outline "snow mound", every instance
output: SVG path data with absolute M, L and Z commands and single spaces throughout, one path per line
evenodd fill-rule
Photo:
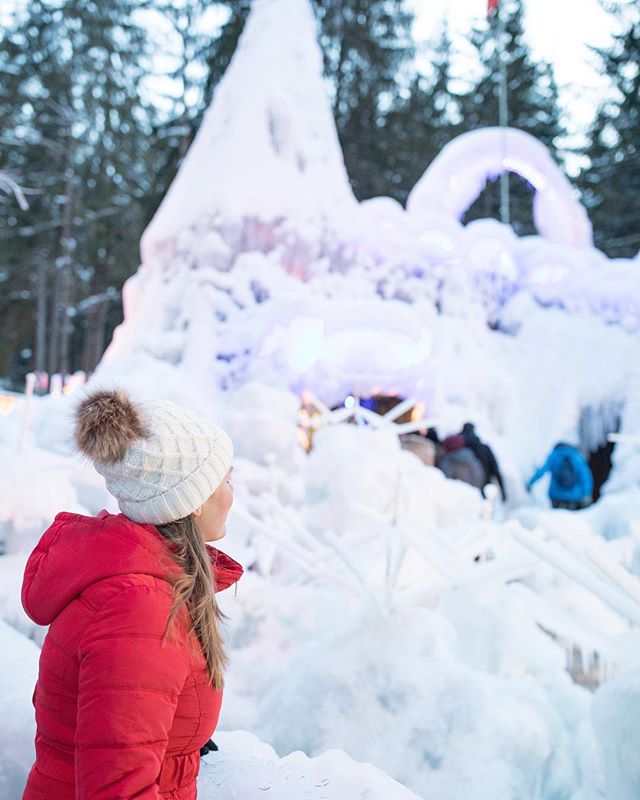
M 69 478 L 70 460 L 41 449 L 29 447 L 23 450 L 5 449 L 0 451 L 0 456 L 4 463 L 11 463 L 11 469 L 6 471 L 0 484 L 0 544 L 7 553 L 33 549 L 41 535 L 61 508 L 78 513 L 86 513 Z
M 490 608 L 470 606 L 464 614 L 446 606 L 451 618 L 425 608 L 399 608 L 382 618 L 357 603 L 346 606 L 329 589 L 273 590 L 252 579 L 233 608 L 232 660 L 222 718 L 225 727 L 248 726 L 283 754 L 298 748 L 312 756 L 335 746 L 358 760 L 376 764 L 392 777 L 430 800 L 551 797 L 571 797 L 587 780 L 597 757 L 588 721 L 589 695 L 562 674 L 562 652 L 537 629 L 510 593 L 505 590 Z M 459 661 L 461 652 L 495 672 L 491 673 Z M 305 609 L 305 614 L 296 616 L 297 607 Z M 460 597 L 459 605 L 473 600 Z
M 217 733 L 215 738 L 220 750 L 205 757 L 202 764 L 197 794 L 204 800 L 263 800 L 266 796 L 278 800 L 375 800 L 419 800 L 416 795 L 370 764 L 357 763 L 340 750 L 330 750 L 312 759 L 301 752 L 294 752 L 280 759 L 269 745 L 243 730 L 227 733 Z
M 593 705 L 594 722 L 600 746 L 604 756 L 607 791 L 606 796 L 607 800 L 636 800 L 640 795 L 640 762 L 638 758 L 640 747 L 640 731 L 638 723 L 640 719 L 640 670 L 623 675 L 606 683 L 596 694 Z
M 463 482 L 447 480 L 439 469 L 424 466 L 416 456 L 401 448 L 398 438 L 393 432 L 377 431 L 362 426 L 334 426 L 319 430 L 314 437 L 314 447 L 305 468 L 309 524 L 314 529 L 328 528 L 343 532 L 372 532 L 376 519 L 391 522 L 398 508 L 402 507 L 402 525 L 409 525 L 422 533 L 438 527 L 471 524 L 480 516 L 482 500 L 478 491 Z
M 0 718 L 2 722 L 0 728 L 0 796 L 5 800 L 20 800 L 28 773 L 35 758 L 34 742 L 35 734 L 35 724 L 34 711 L 31 700 L 37 677 L 38 670 L 39 650 L 37 646 L 0 619 L 0 675 L 2 675 L 2 690 L 0 694 Z

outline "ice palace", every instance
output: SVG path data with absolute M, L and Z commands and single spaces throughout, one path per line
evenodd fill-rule
M 249 568 L 235 596 L 222 596 L 231 655 L 218 743 L 221 751 L 205 757 L 198 793 L 205 800 L 272 798 L 484 800 L 634 800 L 640 797 L 640 306 L 640 259 L 611 261 L 593 247 L 589 221 L 572 188 L 541 144 L 520 130 L 483 129 L 448 144 L 414 187 L 405 209 L 389 197 L 358 202 L 351 191 L 326 92 L 309 0 L 255 0 L 238 49 L 179 173 L 141 241 L 142 265 L 124 288 L 125 318 L 90 383 L 125 386 L 138 398 L 163 396 L 199 410 L 226 426 L 236 443 L 236 503 L 224 548 Z M 6 551 L 0 558 L 0 662 L 4 686 L 0 698 L 0 797 L 18 800 L 33 757 L 34 720 L 31 699 L 43 631 L 28 621 L 20 606 L 19 587 L 27 554 L 57 511 L 116 510 L 98 475 L 71 453 L 70 428 L 74 395 L 19 399 L 0 421 L 0 445 L 9 468 L 0 486 L 0 518 Z M 508 504 L 498 507 L 400 447 L 399 433 L 420 427 L 425 418 L 446 435 L 470 418 L 499 456 L 507 482 Z M 581 512 L 551 511 L 542 485 L 529 499 L 523 485 L 557 440 L 568 439 L 604 462 L 598 503 Z M 460 220 L 487 181 L 506 168 L 533 184 L 536 236 L 518 238 L 510 227 L 488 219 L 462 226 Z M 385 417 L 360 406 L 359 398 L 392 394 L 403 401 Z

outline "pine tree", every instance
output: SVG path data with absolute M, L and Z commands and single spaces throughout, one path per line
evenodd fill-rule
M 200 126 L 204 112 L 211 101 L 213 91 L 230 62 L 250 6 L 250 0 L 190 0 L 180 3 L 164 0 L 153 6 L 172 30 L 172 38 L 176 43 L 172 66 L 163 76 L 169 88 L 163 98 L 169 108 L 156 115 L 151 131 L 148 170 L 155 178 L 152 190 L 145 202 L 145 221 L 150 221 L 172 181 Z M 229 17 L 216 34 L 212 34 L 207 15 L 213 11 L 228 11 Z
M 461 120 L 459 102 L 451 87 L 451 43 L 446 25 L 442 29 L 435 45 L 430 47 L 432 74 L 426 76 L 421 74 L 415 75 L 405 97 L 401 89 L 399 98 L 395 105 L 385 116 L 383 126 L 379 132 L 381 149 L 386 150 L 384 166 L 381 171 L 381 177 L 384 182 L 385 193 L 404 203 L 409 193 L 429 165 L 447 143 L 461 132 Z
M 561 163 L 560 145 L 565 132 L 562 122 L 558 100 L 558 90 L 552 67 L 548 62 L 534 60 L 525 37 L 523 0 L 510 0 L 501 4 L 504 23 L 504 56 L 506 65 L 509 106 L 509 125 L 525 131 L 539 140 L 549 149 L 552 156 Z M 499 93 L 498 84 L 500 69 L 498 39 L 500 32 L 497 18 L 495 14 L 489 24 L 472 32 L 471 40 L 476 49 L 482 68 L 481 77 L 462 98 L 463 129 L 468 130 L 499 125 Z M 533 190 L 523 178 L 509 175 L 512 225 L 519 234 L 533 233 L 532 204 Z M 497 181 L 490 181 L 486 189 L 466 214 L 466 221 L 481 217 L 499 217 L 499 189 Z
M 623 27 L 623 32 L 615 35 L 610 48 L 597 50 L 603 70 L 612 82 L 613 95 L 601 104 L 589 132 L 589 144 L 584 152 L 590 164 L 579 177 L 583 195 L 593 223 L 595 244 L 611 257 L 634 257 L 640 250 L 640 11 L 637 5 L 605 5 Z
M 210 103 L 214 89 L 225 73 L 231 61 L 251 7 L 251 0 L 227 0 L 218 4 L 228 7 L 229 16 L 220 29 L 219 33 L 215 39 L 208 47 L 206 53 L 207 74 L 204 93 L 205 107 Z
M 145 35 L 133 17 L 141 4 L 136 0 L 115 0 L 105 5 L 88 0 L 31 0 L 0 46 L 0 122 L 10 167 L 31 191 L 28 212 L 9 209 L 0 215 L 0 240 L 7 270 L 22 292 L 25 320 L 36 318 L 35 332 L 21 331 L 22 345 L 36 350 L 29 368 L 69 371 L 73 351 L 80 353 L 82 328 L 97 340 L 87 346 L 96 355 L 104 345 L 106 310 L 100 304 L 111 299 L 137 263 L 137 241 L 142 229 L 139 203 L 149 189 L 142 163 L 148 129 L 138 87 L 145 73 Z M 87 351 L 84 357 L 85 366 L 95 366 Z M 82 314 L 78 314 L 78 300 L 84 301 Z
M 381 135 L 386 115 L 398 100 L 403 67 L 414 51 L 411 35 L 412 15 L 402 0 L 316 0 L 317 13 L 320 25 L 320 42 L 323 48 L 326 74 L 334 88 L 333 109 L 347 169 L 355 194 L 361 199 L 393 191 L 394 182 L 385 178 L 383 173 L 387 168 L 388 146 Z

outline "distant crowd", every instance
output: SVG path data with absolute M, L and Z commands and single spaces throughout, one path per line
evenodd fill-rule
M 402 437 L 402 446 L 418 455 L 424 463 L 436 466 L 449 478 L 463 481 L 478 488 L 484 497 L 486 486 L 496 484 L 504 502 L 508 498 L 498 462 L 490 446 L 478 436 L 472 423 L 466 422 L 459 433 L 440 439 L 435 429 L 429 429 L 424 435 L 410 434 Z M 548 493 L 553 508 L 575 510 L 587 507 L 593 502 L 593 477 L 588 462 L 578 448 L 565 442 L 558 442 L 549 454 L 544 464 L 535 472 L 526 485 L 528 491 L 548 472 L 551 476 Z

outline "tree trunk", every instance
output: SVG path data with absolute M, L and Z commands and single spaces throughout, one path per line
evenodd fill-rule
M 107 315 L 111 298 L 106 296 L 88 310 L 86 317 L 86 326 L 81 359 L 81 369 L 88 374 L 94 370 L 101 358 L 105 348 L 105 340 Z
M 34 365 L 35 371 L 40 372 L 45 371 L 47 364 L 46 340 L 47 326 L 47 271 L 48 263 L 45 255 L 41 252 L 38 257 L 38 262 L 36 280 L 36 329 L 35 342 Z
M 60 243 L 60 256 L 56 263 L 52 309 L 52 326 L 49 357 L 49 373 L 68 371 L 69 364 L 68 357 L 70 325 L 68 315 L 71 300 L 72 258 L 75 247 L 73 236 L 73 222 L 75 203 L 75 176 L 73 168 L 73 139 L 69 136 L 66 156 L 65 175 L 65 203 L 62 215 Z

